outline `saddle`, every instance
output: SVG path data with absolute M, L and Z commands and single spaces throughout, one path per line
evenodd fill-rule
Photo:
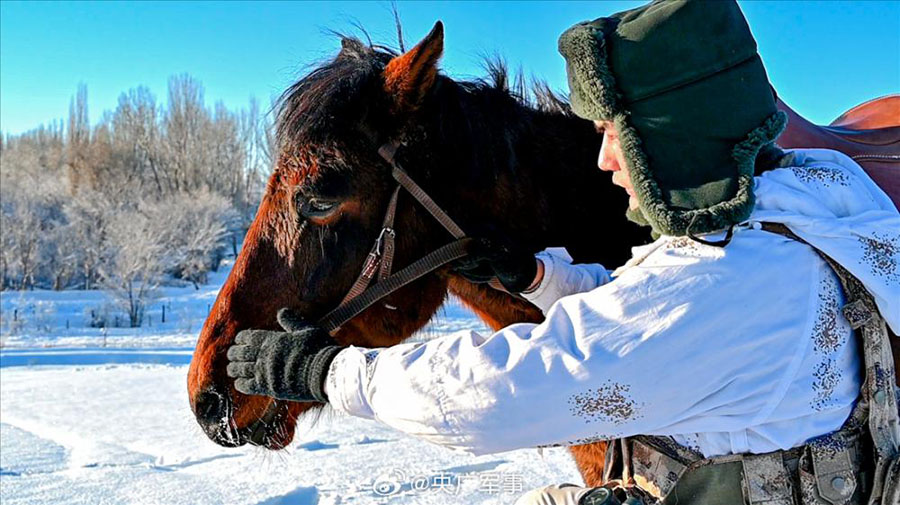
M 866 102 L 851 109 L 826 126 L 816 125 L 802 117 L 779 99 L 776 106 L 788 115 L 788 125 L 776 142 L 782 148 L 824 148 L 839 151 L 854 159 L 888 195 L 900 210 L 900 95 L 889 95 Z

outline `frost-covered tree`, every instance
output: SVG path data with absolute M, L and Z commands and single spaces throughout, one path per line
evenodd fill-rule
M 75 96 L 71 98 L 66 133 L 66 161 L 67 173 L 73 192 L 82 186 L 93 187 L 96 183 L 96 175 L 94 166 L 91 159 L 91 133 L 88 112 L 88 103 L 87 88 L 85 84 L 80 83 Z
M 225 197 L 209 191 L 200 191 L 192 194 L 181 193 L 153 205 L 148 213 L 159 222 L 158 236 L 167 251 L 166 265 L 168 271 L 176 277 L 192 282 L 194 286 L 206 282 L 207 272 L 217 267 L 220 260 L 226 234 L 229 226 L 235 219 L 235 212 L 229 202 Z
M 47 259 L 45 253 L 51 249 L 47 242 L 52 240 L 52 231 L 59 223 L 58 205 L 65 186 L 60 183 L 62 168 L 62 143 L 61 127 L 55 126 L 49 129 L 42 128 L 24 135 L 9 144 L 0 155 L 0 232 L 2 236 L 2 252 L 3 284 L 20 289 L 31 289 L 35 286 Z
M 67 236 L 71 242 L 59 246 L 69 251 L 69 257 L 80 281 L 82 289 L 93 289 L 100 278 L 100 269 L 110 258 L 110 250 L 108 233 L 109 223 L 116 215 L 116 208 L 102 193 L 92 190 L 83 189 L 65 202 L 63 207 L 67 222 Z
M 129 197 L 152 195 L 161 197 L 171 192 L 171 188 L 165 185 L 160 173 L 162 160 L 161 145 L 162 141 L 159 120 L 159 112 L 153 95 L 146 87 L 138 87 L 120 95 L 117 108 L 111 116 L 107 118 L 113 154 L 111 178 L 116 179 L 112 185 L 117 188 L 127 188 Z
M 108 242 L 110 250 L 109 260 L 100 267 L 101 281 L 114 300 L 128 315 L 130 327 L 140 327 L 143 321 L 145 307 L 152 301 L 161 282 L 167 253 L 163 243 L 156 234 L 159 230 L 159 224 L 154 222 L 153 212 L 146 212 L 145 209 L 136 208 L 117 212 L 107 225 Z
M 170 79 L 166 104 L 161 106 L 147 88 L 139 87 L 123 92 L 114 111 L 106 111 L 93 127 L 89 121 L 87 88 L 80 84 L 70 103 L 67 121 L 0 139 L 0 288 L 25 289 L 35 287 L 56 289 L 110 287 L 129 300 L 127 311 L 140 321 L 140 300 L 158 284 L 170 277 L 203 283 L 209 270 L 217 267 L 228 241 L 234 254 L 255 213 L 271 163 L 272 141 L 270 121 L 253 98 L 248 108 L 233 112 L 220 103 L 211 108 L 205 104 L 202 84 L 183 74 Z M 135 242 L 147 247 L 146 252 L 163 248 L 159 256 L 139 255 Z

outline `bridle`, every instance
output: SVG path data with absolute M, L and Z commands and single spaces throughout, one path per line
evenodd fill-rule
M 356 280 L 339 305 L 320 319 L 317 324 L 333 335 L 345 323 L 375 303 L 401 288 L 451 262 L 468 255 L 468 246 L 472 241 L 464 232 L 398 164 L 395 158 L 400 143 L 392 142 L 382 145 L 378 150 L 379 155 L 392 166 L 392 177 L 397 183 L 389 201 L 380 232 L 371 249 Z M 394 221 L 399 194 L 402 187 L 414 198 L 453 236 L 455 240 L 433 251 L 395 273 L 391 273 L 395 250 L 395 236 Z M 377 274 L 379 280 L 373 285 L 369 286 Z

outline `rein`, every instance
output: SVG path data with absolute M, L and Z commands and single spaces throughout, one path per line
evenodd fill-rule
M 388 143 L 381 146 L 378 151 L 379 155 L 392 166 L 392 176 L 397 184 L 391 196 L 383 221 L 382 228 L 371 249 L 356 280 L 339 305 L 320 319 L 317 324 L 333 335 L 345 323 L 372 305 L 401 288 L 451 262 L 468 255 L 468 246 L 471 241 L 464 232 L 400 166 L 395 158 L 399 143 Z M 393 227 L 398 198 L 401 188 L 411 194 L 456 240 L 435 250 L 404 268 L 392 274 L 391 270 L 394 257 L 396 232 Z M 377 273 L 378 280 L 374 285 L 369 286 Z

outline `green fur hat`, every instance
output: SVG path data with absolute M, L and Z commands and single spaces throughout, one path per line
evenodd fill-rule
M 754 206 L 753 182 L 754 162 L 758 151 L 773 142 L 786 125 L 786 114 L 779 112 L 754 40 L 741 11 L 733 0 L 657 0 L 648 5 L 570 27 L 559 39 L 559 50 L 566 60 L 571 102 L 574 112 L 585 119 L 612 121 L 616 126 L 641 210 L 628 213 L 631 220 L 650 225 L 657 233 L 669 235 L 701 234 L 721 230 L 747 219 Z

